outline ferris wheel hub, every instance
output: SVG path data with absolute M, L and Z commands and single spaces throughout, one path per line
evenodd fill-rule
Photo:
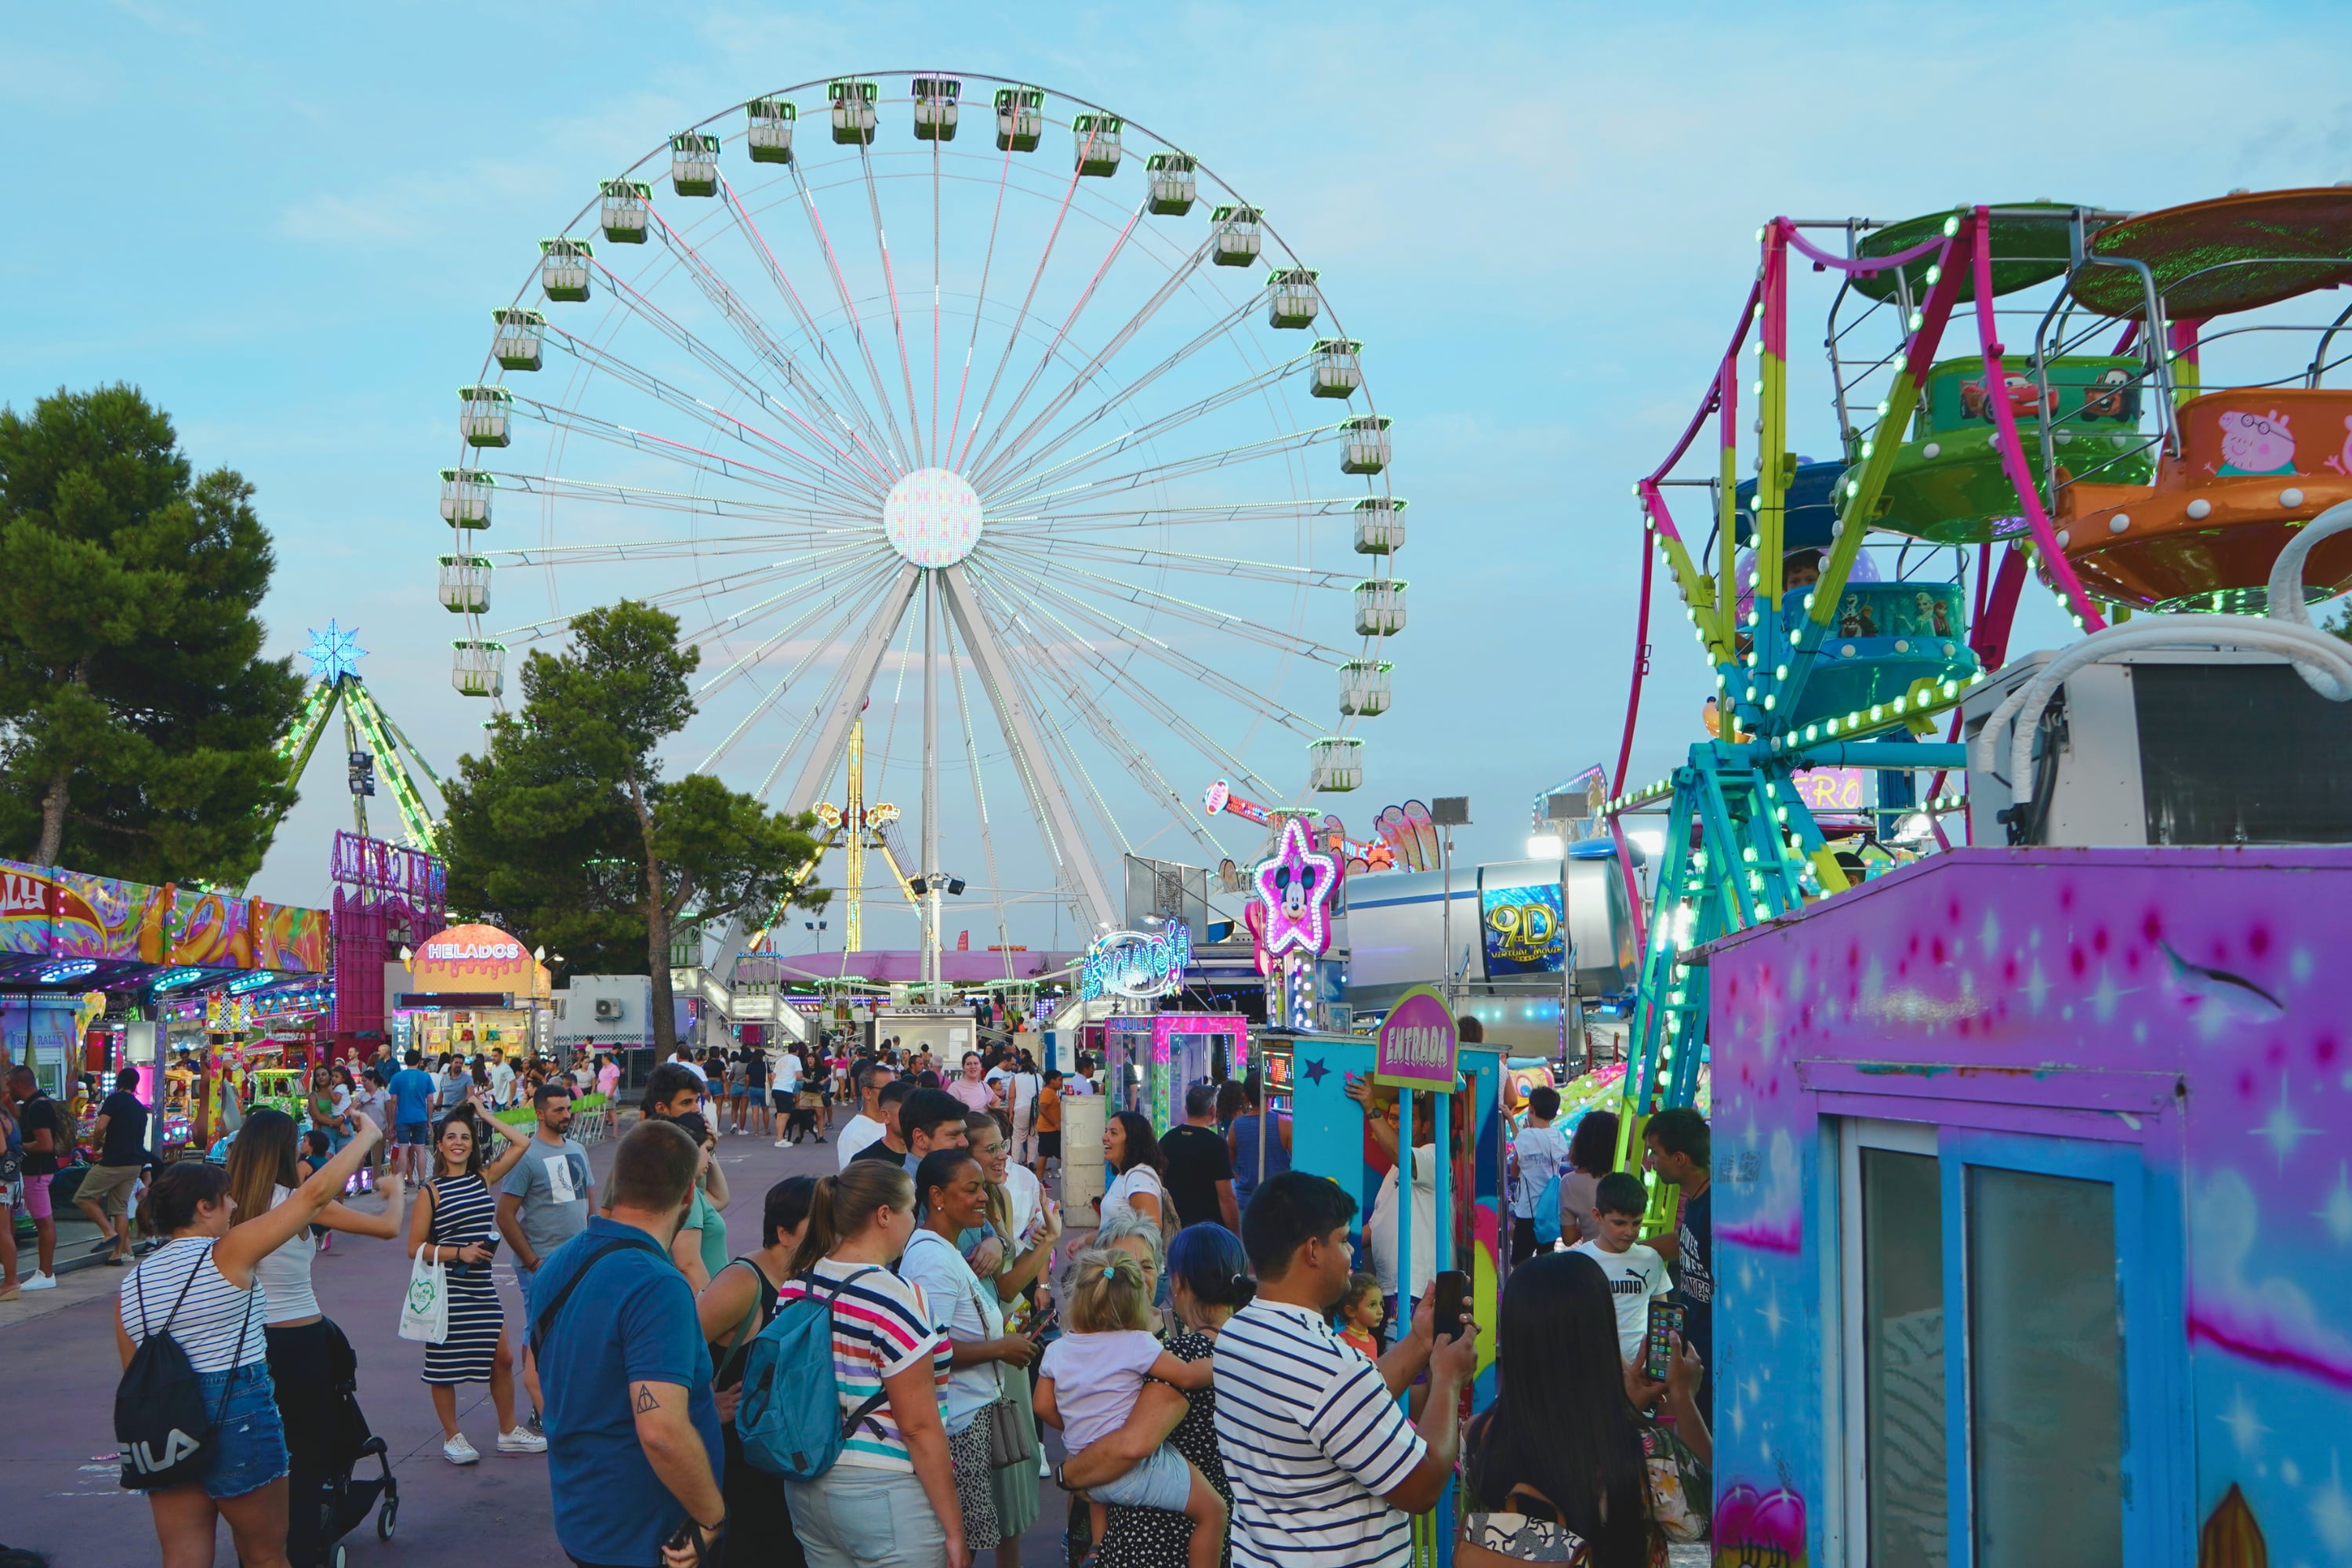
M 956 472 L 943 468 L 922 468 L 908 473 L 894 484 L 884 501 L 883 530 L 889 545 L 902 559 L 920 568 L 942 568 L 961 563 L 977 545 L 984 527 L 981 502 L 974 489 Z

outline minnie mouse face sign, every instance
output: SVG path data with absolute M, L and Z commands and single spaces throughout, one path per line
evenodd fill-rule
M 1293 950 L 1318 956 L 1328 951 L 1332 936 L 1330 912 L 1344 872 L 1338 858 L 1317 847 L 1303 818 L 1293 816 L 1285 820 L 1278 853 L 1255 868 L 1254 878 L 1262 921 L 1257 931 L 1261 956 L 1273 957 Z

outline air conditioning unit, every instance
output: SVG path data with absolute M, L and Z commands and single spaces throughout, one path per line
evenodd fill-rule
M 622 999 L 615 997 L 599 997 L 594 1000 L 594 1017 L 598 1023 L 617 1023 L 624 1018 L 624 1005 Z
M 1963 738 L 1970 742 L 1968 795 L 1971 842 L 1979 846 L 2115 847 L 2352 843 L 2352 703 L 2331 702 L 2314 690 L 2285 658 L 2273 654 L 2210 648 L 2124 649 L 2068 673 L 2040 718 L 2020 709 L 2002 725 L 1987 767 L 1975 741 L 2007 698 L 2034 679 L 2054 655 L 2045 650 L 2013 661 L 1971 693 L 1963 705 Z M 2011 761 L 2016 725 L 2032 725 L 2030 801 L 2014 810 Z

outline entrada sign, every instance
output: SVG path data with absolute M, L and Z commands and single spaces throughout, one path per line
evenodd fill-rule
M 1080 998 L 1089 1001 L 1107 994 L 1139 1000 L 1166 995 L 1180 988 L 1192 953 L 1189 928 L 1181 919 L 1169 918 L 1158 931 L 1116 931 L 1098 937 L 1090 944 L 1081 963 Z

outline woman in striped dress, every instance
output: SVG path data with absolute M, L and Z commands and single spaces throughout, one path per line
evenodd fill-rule
M 499 1422 L 498 1449 L 504 1453 L 544 1453 L 546 1439 L 517 1425 L 514 1409 L 513 1352 L 489 1264 L 498 1246 L 495 1201 L 490 1190 L 520 1159 L 527 1144 L 514 1131 L 468 1105 L 443 1119 L 435 1131 L 435 1177 L 423 1191 L 409 1228 L 407 1249 L 447 1267 L 447 1337 L 427 1345 L 423 1375 L 445 1433 L 444 1458 L 455 1465 L 473 1464 L 480 1458 L 457 1422 L 457 1388 L 466 1383 L 488 1383 Z M 485 1167 L 483 1152 L 491 1129 L 506 1141 L 505 1150 Z

